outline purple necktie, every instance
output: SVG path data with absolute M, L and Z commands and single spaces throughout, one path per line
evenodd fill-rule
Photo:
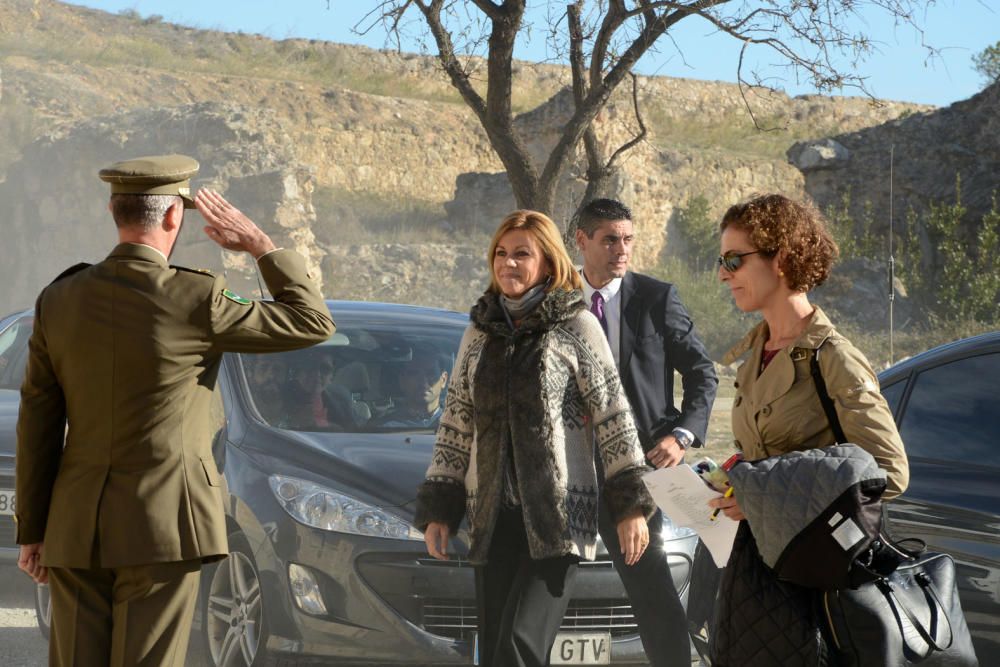
M 595 291 L 592 296 L 592 302 L 591 311 L 599 321 L 606 337 L 608 334 L 608 330 L 607 321 L 605 315 L 604 304 L 605 302 L 601 292 Z

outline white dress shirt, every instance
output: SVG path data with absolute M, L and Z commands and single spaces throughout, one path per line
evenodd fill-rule
M 588 281 L 581 270 L 584 296 L 587 307 L 590 309 L 592 302 L 592 295 L 596 292 L 600 292 L 604 300 L 604 310 L 607 327 L 608 340 L 616 365 L 620 368 L 620 330 L 622 299 L 620 292 L 622 284 L 622 278 L 615 278 L 607 284 L 599 289 L 595 289 Z

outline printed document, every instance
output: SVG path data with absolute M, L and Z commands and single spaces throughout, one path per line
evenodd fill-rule
M 666 516 L 677 526 L 689 527 L 697 533 L 711 554 L 716 565 L 721 568 L 727 564 L 732 548 L 738 524 L 720 512 L 713 520 L 713 509 L 707 504 L 708 500 L 721 497 L 720 493 L 708 486 L 688 464 L 682 464 L 675 467 L 663 468 L 645 474 L 643 479 L 653 499 Z

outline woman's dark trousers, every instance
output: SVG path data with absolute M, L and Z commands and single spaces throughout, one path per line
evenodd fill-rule
M 629 596 L 630 603 L 637 622 L 642 643 L 651 667 L 673 667 L 690 665 L 691 655 L 687 616 L 672 579 L 667 554 L 663 548 L 662 529 L 663 515 L 658 510 L 648 522 L 650 544 L 638 562 L 630 566 L 625 563 L 618 538 L 617 529 L 603 498 L 599 507 L 599 531 L 606 548 Z
M 538 560 L 531 560 L 522 515 L 519 509 L 504 508 L 500 510 L 491 540 L 487 564 L 476 568 L 476 587 L 479 617 L 479 664 L 488 667 L 541 667 L 548 664 L 549 654 L 569 602 L 578 559 L 571 556 Z

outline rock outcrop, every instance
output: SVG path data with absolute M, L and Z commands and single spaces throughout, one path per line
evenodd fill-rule
M 898 223 L 910 208 L 923 212 L 930 202 L 949 202 L 955 199 L 956 176 L 961 178 L 962 202 L 968 209 L 968 221 L 978 221 L 990 208 L 993 194 L 1000 189 L 1000 85 L 998 81 L 971 98 L 941 109 L 909 114 L 876 126 L 817 141 L 797 143 L 788 150 L 788 160 L 803 172 L 806 191 L 822 206 L 839 204 L 846 193 L 850 199 L 850 211 L 858 220 L 870 204 L 876 224 L 883 232 L 888 222 L 890 186 L 894 197 L 893 207 Z M 822 147 L 839 146 L 820 155 Z M 890 154 L 892 158 L 892 179 L 890 184 Z

